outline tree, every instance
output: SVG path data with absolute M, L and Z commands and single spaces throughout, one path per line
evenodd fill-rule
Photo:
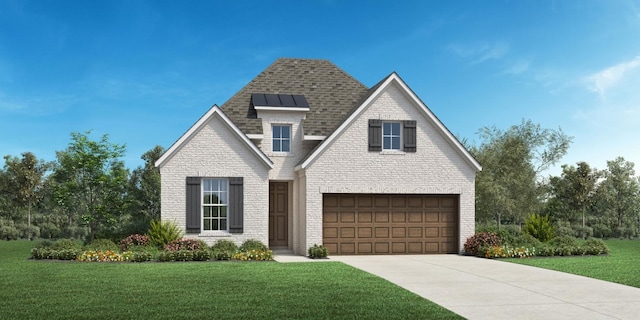
M 616 227 L 620 230 L 627 219 L 635 219 L 634 214 L 637 213 L 640 201 L 638 180 L 635 177 L 634 164 L 619 157 L 614 160 L 607 162 L 607 168 L 604 173 L 604 179 L 598 187 L 598 197 L 599 207 L 605 215 L 612 217 Z
M 148 229 L 150 221 L 160 219 L 160 174 L 159 169 L 155 167 L 155 163 L 160 157 L 165 150 L 160 146 L 156 146 L 140 156 L 144 161 L 144 165 L 135 169 L 132 173 L 129 181 L 131 214 L 133 220 L 131 233 L 143 233 Z
M 565 165 L 562 166 L 562 173 L 560 177 L 551 177 L 550 182 L 550 187 L 553 199 L 559 203 L 561 209 L 573 212 L 577 212 L 581 214 L 583 229 L 586 225 L 586 212 L 592 202 L 596 189 L 597 182 L 600 175 L 597 170 L 593 169 L 585 162 L 578 162 L 577 167 Z
M 121 158 L 125 151 L 125 146 L 111 143 L 108 139 L 108 135 L 103 135 L 99 141 L 89 140 L 90 131 L 85 133 L 71 133 L 72 140 L 65 151 L 57 152 L 57 164 L 54 169 L 53 176 L 55 180 L 56 195 L 58 204 L 65 208 L 70 217 L 80 217 L 89 227 L 89 241 L 93 240 L 97 232 L 101 230 L 107 232 L 115 227 L 125 208 L 126 191 L 128 173 Z
M 476 178 L 476 207 L 477 217 L 481 220 L 488 220 L 494 218 L 499 228 L 505 218 L 513 222 L 520 223 L 532 211 L 536 211 L 540 204 L 541 191 L 538 181 L 542 172 L 559 161 L 566 153 L 571 142 L 572 138 L 564 134 L 561 129 L 555 130 L 543 128 L 529 120 L 523 120 L 521 124 L 512 126 L 505 131 L 492 127 L 483 127 L 478 133 L 482 141 L 479 146 L 468 146 L 469 150 L 483 166 L 483 171 L 479 172 Z
M 32 204 L 38 200 L 39 191 L 43 184 L 43 179 L 50 165 L 42 160 L 38 160 L 34 154 L 30 152 L 22 153 L 22 158 L 14 157 L 7 155 L 4 157 L 5 161 L 5 185 L 8 189 L 6 193 L 17 205 L 27 208 L 27 221 L 29 230 L 31 230 L 31 212 Z

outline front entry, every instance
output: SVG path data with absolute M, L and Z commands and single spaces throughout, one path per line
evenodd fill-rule
M 288 247 L 288 182 L 270 182 L 269 187 L 269 247 Z

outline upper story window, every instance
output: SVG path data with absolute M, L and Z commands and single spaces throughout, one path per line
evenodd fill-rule
M 291 136 L 291 125 L 272 125 L 272 152 L 290 152 Z
M 383 122 L 382 139 L 383 137 L 383 150 L 401 150 L 401 126 L 400 122 Z

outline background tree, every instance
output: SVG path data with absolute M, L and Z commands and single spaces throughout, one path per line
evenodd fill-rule
M 24 152 L 21 158 L 9 156 L 5 156 L 4 175 L 5 175 L 3 185 L 9 201 L 13 201 L 18 207 L 26 207 L 27 211 L 27 237 L 32 239 L 33 235 L 31 222 L 32 206 L 39 198 L 40 192 L 45 174 L 50 166 L 42 160 L 38 160 L 34 154 L 30 152 Z
M 637 178 L 635 176 L 634 164 L 619 157 L 614 160 L 607 162 L 607 168 L 604 172 L 604 179 L 598 187 L 598 192 L 596 193 L 598 205 L 598 211 L 609 217 L 608 221 L 613 222 L 617 236 L 632 236 L 636 230 L 624 225 L 635 223 L 636 218 L 640 205 L 639 187 Z
M 99 141 L 89 140 L 90 131 L 86 133 L 71 133 L 72 141 L 66 150 L 57 152 L 58 163 L 54 168 L 53 176 L 55 180 L 55 195 L 57 199 L 57 203 L 69 213 L 69 217 L 80 217 L 89 227 L 88 241 L 93 240 L 97 232 L 113 233 L 125 209 L 125 201 L 127 194 L 127 187 L 128 173 L 121 158 L 125 151 L 124 145 L 112 144 L 108 139 L 108 135 L 103 135 Z
M 129 233 L 143 233 L 147 231 L 151 220 L 158 220 L 160 217 L 160 174 L 159 169 L 155 167 L 155 163 L 160 157 L 164 151 L 163 147 L 159 146 L 155 146 L 140 157 L 144 160 L 144 165 L 135 169 L 132 173 L 129 182 L 130 207 L 131 217 L 130 228 Z
M 520 125 L 515 125 L 504 131 L 493 127 L 483 127 L 478 134 L 482 142 L 477 146 L 468 146 L 470 151 L 483 167 L 483 171 L 479 172 L 476 178 L 476 211 L 478 219 L 486 221 L 494 218 L 499 228 L 503 220 L 515 223 L 522 223 L 529 213 L 538 211 L 541 205 L 540 198 L 543 193 L 539 183 L 541 173 L 552 165 L 556 164 L 566 153 L 571 142 L 572 138 L 564 134 L 561 129 L 555 130 L 543 128 L 529 120 L 523 120 Z
M 586 227 L 586 217 L 587 211 L 592 203 L 595 192 L 598 179 L 600 175 L 597 170 L 593 169 L 585 162 L 578 162 L 576 166 L 563 165 L 561 176 L 551 177 L 549 181 L 550 189 L 552 196 L 550 203 L 557 203 L 557 208 L 555 209 L 564 211 L 559 218 L 572 222 L 576 212 L 581 215 L 582 227 Z M 555 215 L 558 216 L 558 210 Z

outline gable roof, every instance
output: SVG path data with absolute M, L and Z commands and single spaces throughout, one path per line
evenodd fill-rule
M 328 60 L 280 58 L 267 68 L 220 107 L 244 134 L 263 134 L 262 121 L 257 118 L 257 112 L 252 105 L 251 94 L 258 94 L 303 95 L 308 102 L 309 109 L 306 113 L 306 118 L 303 122 L 304 135 L 311 136 L 328 136 L 346 118 L 353 112 L 368 91 L 367 87 Z
M 302 160 L 295 170 L 307 169 L 348 127 L 366 110 L 368 106 L 372 104 L 378 96 L 388 88 L 393 83 L 397 84 L 413 104 L 422 112 L 426 119 L 447 141 L 469 165 L 477 171 L 481 171 L 482 167 L 470 153 L 418 97 L 395 72 L 394 72 L 372 87 L 364 97 L 364 101 L 340 124 L 338 128 L 334 131 Z
M 196 123 L 192 126 L 167 150 L 163 154 L 155 163 L 155 167 L 160 167 L 173 156 L 176 152 L 182 148 L 184 144 L 190 140 L 207 122 L 215 116 L 219 116 L 224 123 L 236 134 L 246 147 L 248 147 L 258 158 L 262 160 L 267 167 L 273 168 L 274 164 L 255 144 L 251 142 L 247 136 L 234 124 L 231 120 L 217 105 L 213 105 Z

